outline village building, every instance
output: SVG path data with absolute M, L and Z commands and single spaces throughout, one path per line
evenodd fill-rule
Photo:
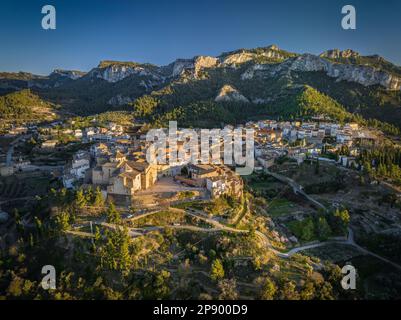
M 123 200 L 127 201 L 131 200 L 136 191 L 141 190 L 145 190 L 153 186 L 157 179 L 157 169 L 155 165 L 152 165 L 142 160 L 134 161 L 127 160 L 125 155 L 121 152 L 117 150 L 114 154 L 109 157 L 109 161 L 101 164 L 98 163 L 94 169 L 92 169 L 92 182 L 94 186 L 99 186 L 103 189 L 107 190 L 107 196 L 109 196 L 115 200 Z
M 42 141 L 41 148 L 45 150 L 50 150 L 55 148 L 58 142 L 57 140 L 47 140 L 43 142 Z
M 64 167 L 63 182 L 64 187 L 69 189 L 75 187 L 78 182 L 83 182 L 86 176 L 87 171 L 90 169 L 90 154 L 85 151 L 80 151 L 74 154 L 72 161 Z

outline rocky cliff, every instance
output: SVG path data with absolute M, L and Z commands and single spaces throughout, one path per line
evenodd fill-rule
M 155 80 L 160 81 L 164 80 L 157 67 L 150 65 L 144 65 L 132 63 L 127 63 L 102 61 L 97 68 L 91 70 L 88 75 L 94 78 L 102 79 L 108 82 L 115 83 L 124 79 L 132 75 L 144 76 L 153 78 Z
M 264 60 L 282 61 L 286 59 L 290 56 L 295 56 L 295 54 L 286 52 L 280 49 L 276 45 L 272 45 L 267 47 L 254 49 L 242 49 L 222 54 L 219 58 L 220 62 L 222 66 L 234 66 L 242 64 L 251 61 L 260 60 Z
M 320 55 L 320 57 L 324 57 L 332 59 L 336 59 L 345 58 L 347 59 L 353 57 L 359 57 L 360 55 L 359 53 L 354 51 L 350 49 L 347 49 L 342 51 L 338 49 L 331 49 L 333 50 L 328 50 L 324 52 Z
M 365 86 L 380 85 L 389 90 L 401 90 L 401 77 L 396 76 L 385 71 L 375 68 L 371 66 L 347 64 L 332 62 L 324 58 L 309 54 L 303 54 L 303 55 L 293 58 L 288 59 L 282 63 L 273 65 L 257 64 L 253 65 L 242 74 L 242 80 L 252 79 L 255 76 L 263 74 L 265 76 L 272 76 L 289 74 L 291 71 L 304 72 L 309 72 L 324 71 L 329 76 L 335 78 L 339 81 L 346 81 L 359 83 Z M 330 56 L 338 56 L 334 54 Z
M 57 76 L 66 77 L 70 79 L 75 80 L 80 78 L 86 74 L 87 73 L 79 71 L 73 70 L 69 70 L 55 69 L 50 76 Z
M 192 59 L 177 59 L 171 66 L 172 72 L 168 75 L 171 77 L 177 77 L 183 75 L 187 73 L 195 79 L 200 78 L 202 70 L 208 68 L 216 67 L 218 64 L 218 59 L 214 57 L 208 56 L 197 56 Z

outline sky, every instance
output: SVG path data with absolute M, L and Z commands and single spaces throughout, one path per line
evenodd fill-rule
M 221 0 L 82 0 L 0 0 L 0 71 L 24 71 L 39 74 L 48 74 L 56 68 L 87 71 L 97 66 L 100 60 L 147 62 L 159 65 L 166 65 L 178 58 L 190 58 L 197 55 L 209 55 L 216 56 L 224 52 L 242 48 L 252 48 L 276 44 L 282 49 L 294 52 L 318 54 L 328 49 L 336 48 L 343 49 L 351 48 L 364 55 L 378 54 L 401 66 L 401 0 L 383 0 L 379 1 L 363 0 Z M 348 3 L 356 7 L 357 30 L 343 30 L 341 26 L 341 8 Z M 51 4 L 56 8 L 57 30 L 44 30 L 41 26 L 43 5 Z

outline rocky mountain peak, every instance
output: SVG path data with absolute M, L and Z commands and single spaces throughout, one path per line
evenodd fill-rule
M 58 76 L 70 78 L 70 79 L 75 80 L 80 78 L 86 74 L 87 73 L 75 70 L 68 70 L 56 69 L 49 75 L 52 76 Z
M 360 56 L 360 54 L 358 52 L 354 51 L 351 49 L 342 50 L 336 49 L 331 49 L 333 50 L 328 50 L 324 52 L 319 56 L 332 59 L 347 58 L 355 58 Z
M 302 55 L 288 59 L 281 63 L 273 65 L 260 64 L 256 64 L 248 68 L 241 76 L 241 80 L 248 80 L 258 76 L 258 75 L 271 76 L 285 75 L 289 76 L 292 71 L 299 72 L 314 72 L 323 71 L 330 77 L 335 78 L 339 81 L 345 81 L 358 83 L 364 86 L 380 85 L 389 90 L 401 90 L 401 77 L 382 70 L 369 65 L 352 64 L 333 62 L 324 58 L 310 54 L 304 54 Z
M 280 50 L 278 46 L 276 45 L 271 45 L 266 48 L 269 50 L 273 50 L 277 51 Z
M 175 77 L 179 76 L 183 74 L 187 71 L 196 79 L 200 77 L 200 71 L 206 68 L 218 67 L 219 59 L 211 56 L 197 56 L 192 59 L 178 59 L 171 64 L 171 77 Z
M 158 67 L 150 64 L 142 64 L 134 62 L 125 62 L 113 61 L 105 60 L 100 62 L 97 68 L 91 70 L 89 73 L 90 76 L 108 81 L 114 83 L 122 80 L 132 75 L 137 75 L 146 77 L 150 77 L 154 80 L 163 81 L 163 78 Z

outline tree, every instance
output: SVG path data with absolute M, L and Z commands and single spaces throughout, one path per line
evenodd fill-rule
M 113 202 L 110 202 L 109 206 L 106 212 L 106 219 L 108 223 L 110 223 L 117 224 L 121 222 L 121 216 L 119 212 L 117 210 Z
M 93 203 L 94 194 L 93 191 L 93 187 L 91 186 L 90 185 L 86 192 L 86 202 L 89 203 Z
M 210 274 L 211 279 L 215 281 L 219 280 L 224 278 L 225 274 L 224 268 L 220 259 L 215 259 L 212 263 Z
M 102 193 L 99 187 L 97 187 L 94 194 L 94 206 L 99 207 L 104 205 L 104 201 Z
M 34 220 L 35 224 L 39 234 L 41 234 L 43 230 L 43 224 L 41 220 L 36 216 L 35 215 Z
M 265 278 L 264 282 L 263 283 L 260 295 L 260 299 L 265 300 L 273 300 L 276 293 L 277 292 L 277 288 L 274 282 L 268 278 Z
M 320 300 L 334 300 L 335 296 L 334 298 L 333 288 L 331 284 L 329 282 L 325 281 L 316 289 L 316 298 Z
M 95 229 L 94 238 L 94 242 L 97 243 L 101 240 L 101 235 L 100 230 L 98 226 L 96 226 Z
M 315 294 L 315 290 L 314 283 L 311 281 L 307 281 L 305 285 L 303 287 L 300 293 L 300 296 L 301 300 L 310 300 L 314 298 Z
M 101 265 L 106 267 L 111 270 L 123 271 L 124 272 L 128 271 L 131 264 L 131 259 L 129 250 L 130 242 L 130 238 L 128 234 L 128 230 L 125 228 L 111 231 L 107 230 L 105 234 L 105 242 L 100 251 L 101 252 L 100 259 Z
M 322 216 L 318 218 L 317 227 L 317 233 L 320 239 L 320 240 L 324 240 L 331 236 L 331 230 L 329 225 L 325 217 Z
M 20 297 L 23 293 L 23 291 L 24 279 L 18 276 L 12 271 L 11 274 L 12 278 L 7 289 L 7 292 L 9 296 L 14 297 Z
M 320 172 L 320 164 L 319 159 L 317 159 L 315 165 L 315 173 L 317 176 Z
M 343 234 L 347 232 L 347 229 L 349 225 L 350 220 L 350 216 L 348 210 L 345 209 L 341 210 L 337 209 L 329 216 L 329 220 L 331 228 L 336 234 Z
M 57 215 L 56 219 L 55 219 L 58 230 L 63 231 L 68 230 L 70 227 L 70 216 L 68 212 L 64 211 Z
M 306 221 L 302 229 L 301 238 L 305 241 L 309 241 L 313 239 L 314 235 L 314 225 L 312 219 L 306 219 Z
M 234 279 L 223 279 L 218 282 L 218 287 L 220 292 L 219 296 L 219 300 L 234 300 L 238 299 L 239 294 L 238 293 L 236 285 L 236 280 Z
M 143 299 L 165 299 L 169 297 L 170 293 L 170 285 L 169 287 L 171 275 L 168 271 L 164 270 L 156 271 L 152 270 L 145 273 L 139 280 L 138 287 L 143 288 L 139 291 Z
M 87 200 L 82 189 L 80 188 L 79 188 L 76 193 L 75 199 L 76 205 L 77 203 L 78 208 L 82 208 L 87 205 Z
M 285 281 L 281 289 L 280 290 L 280 300 L 299 300 L 299 295 L 296 289 L 296 286 L 294 282 L 292 281 Z

